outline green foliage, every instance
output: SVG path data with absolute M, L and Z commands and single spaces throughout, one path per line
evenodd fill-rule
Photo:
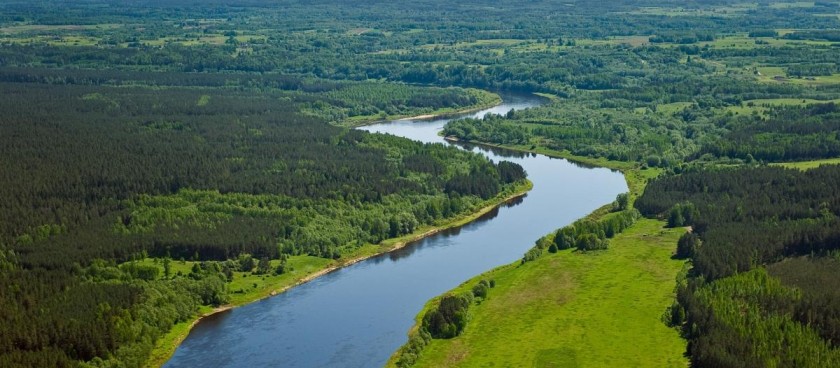
M 527 262 L 533 261 L 541 256 L 543 252 L 543 249 L 539 247 L 533 247 L 526 252 L 521 260 L 521 264 L 525 264 Z
M 246 272 L 250 272 L 256 265 L 256 264 L 253 258 L 250 254 L 241 254 L 238 259 L 239 271 Z
M 809 325 L 799 323 L 792 317 L 803 296 L 795 290 L 784 287 L 778 280 L 769 276 L 762 268 L 720 280 L 696 290 L 689 305 L 691 309 L 688 322 L 696 333 L 689 336 L 694 339 L 691 349 L 693 364 L 729 366 L 745 364 L 753 366 L 779 366 L 822 367 L 840 365 L 840 351 L 826 341 Z
M 575 239 L 576 233 L 574 225 L 570 225 L 560 229 L 555 233 L 554 240 L 554 244 L 558 250 L 562 250 L 571 248 L 575 246 L 576 241 Z
M 700 154 L 706 153 L 722 157 L 735 157 L 745 159 L 752 158 L 769 162 L 794 161 L 840 157 L 840 137 L 837 133 L 840 129 L 840 111 L 834 103 L 827 104 L 815 104 L 801 107 L 789 106 L 770 108 L 769 119 L 756 118 L 734 124 L 728 134 L 703 146 Z
M 623 211 L 627 209 L 629 204 L 629 193 L 622 193 L 617 195 L 616 199 L 613 206 L 613 211 Z
M 750 37 L 756 38 L 759 37 L 776 37 L 778 36 L 778 32 L 774 30 L 770 29 L 760 29 L 762 30 L 758 30 L 750 31 L 748 35 Z
M 443 131 L 443 135 L 456 137 L 463 140 L 501 144 L 525 144 L 529 142 L 531 137 L 529 131 L 507 124 L 503 124 L 504 118 L 500 115 L 489 114 L 480 119 L 463 119 L 453 121 L 447 124 Z
M 500 177 L 500 180 L 504 183 L 512 183 L 520 181 L 525 180 L 527 176 L 527 174 L 523 168 L 519 165 L 508 161 L 500 161 L 497 166 L 497 170 Z
M 399 349 L 397 353 L 398 359 L 395 364 L 401 368 L 411 367 L 416 361 L 421 352 L 426 346 L 431 341 L 432 337 L 430 333 L 424 329 L 420 329 L 417 333 L 410 334 L 408 342 Z
M 840 167 L 825 166 L 804 172 L 776 167 L 743 168 L 719 170 L 704 170 L 655 180 L 649 183 L 643 194 L 634 204 L 646 216 L 661 215 L 673 207 L 695 209 L 684 213 L 695 213 L 692 217 L 693 226 L 703 245 L 695 249 L 694 260 L 695 272 L 709 279 L 715 279 L 750 270 L 755 266 L 778 260 L 782 257 L 800 254 L 823 253 L 835 249 L 838 236 L 837 215 L 840 211 L 837 198 L 840 193 Z
M 448 294 L 441 297 L 434 307 L 426 311 L 422 319 L 420 327 L 409 335 L 409 341 L 397 351 L 395 364 L 399 367 L 408 367 L 413 366 L 425 347 L 434 339 L 449 339 L 460 335 L 470 318 L 469 310 L 473 303 L 479 303 L 488 297 L 490 289 L 496 286 L 495 280 L 482 279 L 473 285 L 470 291 L 459 294 Z
M 769 274 L 780 279 L 786 287 L 796 288 L 802 292 L 802 298 L 796 306 L 792 315 L 793 319 L 807 326 L 811 326 L 823 339 L 827 341 L 836 349 L 840 340 L 840 288 L 836 287 L 840 281 L 840 274 L 836 271 L 840 265 L 840 261 L 836 254 L 826 257 L 802 257 L 790 259 L 769 265 L 767 269 Z
M 446 295 L 441 298 L 439 305 L 435 308 L 427 312 L 423 317 L 422 328 L 428 331 L 433 338 L 444 339 L 452 338 L 459 335 L 466 325 L 469 319 L 469 309 L 474 300 L 473 292 L 457 295 Z
M 503 180 L 519 180 L 524 173 L 516 164 L 495 165 L 479 155 L 440 145 L 425 145 L 401 139 L 338 128 L 299 112 L 301 105 L 318 97 L 280 91 L 226 90 L 214 85 L 223 78 L 211 75 L 125 73 L 122 78 L 143 77 L 147 83 L 202 85 L 206 88 L 109 87 L 90 80 L 119 74 L 80 72 L 63 83 L 46 85 L 55 73 L 28 70 L 14 75 L 35 77 L 37 84 L 24 79 L 0 84 L 9 97 L 0 100 L 1 169 L 6 175 L 0 188 L 0 273 L 7 287 L 0 290 L 0 307 L 5 315 L 0 324 L 6 332 L 0 340 L 0 366 L 53 366 L 88 361 L 92 364 L 142 366 L 156 341 L 177 323 L 192 319 L 200 306 L 217 306 L 228 301 L 227 282 L 233 281 L 235 271 L 285 274 L 290 270 L 283 260 L 272 268 L 271 259 L 306 254 L 335 259 L 367 243 L 374 243 L 465 214 L 509 186 Z M 127 262 L 147 255 L 162 258 L 162 266 Z M 172 264 L 171 258 L 193 261 L 188 268 Z M 460 192 L 446 186 L 457 176 Z M 470 173 L 479 174 L 480 185 L 473 183 Z
M 266 257 L 262 257 L 259 261 L 257 265 L 257 268 L 255 272 L 257 274 L 268 274 L 271 270 L 271 262 L 270 258 Z
M 669 212 L 668 219 L 668 227 L 677 227 L 691 225 L 696 221 L 699 215 L 695 205 L 689 201 L 684 203 L 679 203 L 674 205 Z
M 169 330 L 173 324 L 191 319 L 201 305 L 217 305 L 226 301 L 223 281 L 215 274 L 205 272 L 201 279 L 180 278 L 173 280 L 152 280 L 158 271 L 157 267 L 128 263 L 117 268 L 99 260 L 85 270 L 83 277 L 87 282 L 78 283 L 73 276 L 47 272 L 33 272 L 21 270 L 0 273 L 3 280 L 0 294 L 4 309 L 3 324 L 6 328 L 0 342 L 3 352 L 0 356 L 0 365 L 7 366 L 39 361 L 73 365 L 71 361 L 80 360 L 105 359 L 109 364 L 142 365 L 157 338 Z M 26 349 L 11 349 L 14 341 L 26 343 Z M 31 322 L 25 326 L 13 323 L 10 318 L 22 319 Z M 19 285 L 41 285 L 40 288 L 21 289 Z
M 609 246 L 608 238 L 613 237 L 632 225 L 640 216 L 638 210 L 632 209 L 608 214 L 595 220 L 587 218 L 579 220 L 556 231 L 553 235 L 553 241 L 546 238 L 539 240 L 536 246 L 528 250 L 521 260 L 521 264 L 538 259 L 542 254 L 544 249 L 548 248 L 549 253 L 555 253 L 560 250 L 575 248 L 580 251 L 606 250 Z
M 495 102 L 493 94 L 465 88 L 548 93 L 559 98 L 542 108 L 451 123 L 447 133 L 461 138 L 655 166 L 683 172 L 682 160 L 739 162 L 797 160 L 837 156 L 836 113 L 827 105 L 785 109 L 756 105 L 755 99 L 833 100 L 840 96 L 832 75 L 838 73 L 837 17 L 815 16 L 836 13 L 836 5 L 821 1 L 805 7 L 733 6 L 734 2 L 683 1 L 677 6 L 659 1 L 591 3 L 584 7 L 545 2 L 495 4 L 490 13 L 482 1 L 393 3 L 362 1 L 336 12 L 335 4 L 237 2 L 231 8 L 181 0 L 56 2 L 36 0 L 0 4 L 0 231 L 0 328 L 0 366 L 122 365 L 139 366 L 153 341 L 175 321 L 185 321 L 199 305 L 224 301 L 223 280 L 232 280 L 240 255 L 252 255 L 249 271 L 270 272 L 265 260 L 282 259 L 274 273 L 288 273 L 285 256 L 306 254 L 333 259 L 373 243 L 463 214 L 525 176 L 521 168 L 507 163 L 493 164 L 465 152 L 337 128 L 324 122 L 350 125 L 391 116 L 455 110 Z M 696 204 L 700 221 L 680 210 L 681 221 L 695 226 L 704 246 L 694 248 L 695 263 L 706 275 L 728 275 L 789 254 L 822 254 L 836 240 L 834 199 L 770 191 L 767 197 L 754 196 L 757 207 L 738 200 L 723 202 L 716 211 L 692 198 L 664 198 L 658 216 L 685 200 Z M 582 223 L 536 249 L 560 250 L 610 238 L 629 221 L 622 214 L 610 223 Z M 149 267 L 129 262 L 145 252 L 163 259 L 163 277 Z M 740 224 L 707 231 L 702 228 L 727 214 L 750 223 L 746 232 Z M 767 176 L 795 187 L 816 191 L 809 183 Z M 783 204 L 787 209 L 766 217 L 767 202 Z M 722 251 L 720 244 L 747 244 L 737 252 Z M 203 261 L 172 265 L 170 258 Z M 810 177 L 830 185 L 837 177 Z M 775 39 L 776 29 L 795 29 Z M 738 38 L 749 41 L 747 46 L 732 47 Z M 451 13 L 469 21 L 452 21 Z
M 687 281 L 678 284 L 678 305 L 670 307 L 670 323 L 682 327 L 683 333 L 690 341 L 689 350 L 693 364 L 700 366 L 793 366 L 817 367 L 837 365 L 840 353 L 836 346 L 839 310 L 834 286 L 837 282 L 836 262 L 828 257 L 837 249 L 838 217 L 836 179 L 840 169 L 830 165 L 804 172 L 788 169 L 766 167 L 700 171 L 658 179 L 650 183 L 635 205 L 648 216 L 670 212 L 669 219 L 689 217 L 694 231 L 683 235 L 677 243 L 676 258 L 692 258 L 693 267 Z M 767 266 L 778 279 L 768 275 L 763 265 Z M 796 257 L 809 254 L 813 259 Z
M 486 299 L 489 292 L 490 288 L 494 286 L 492 283 L 486 280 L 482 280 L 473 287 L 472 291 L 473 295 L 477 300 Z
M 133 263 L 128 263 L 120 265 L 121 271 L 127 274 L 132 278 L 140 279 L 150 281 L 152 281 L 158 278 L 160 271 L 158 267 L 154 266 L 137 264 Z
M 285 257 L 281 257 L 280 263 L 278 264 L 274 270 L 274 274 L 276 275 L 280 275 L 288 271 L 287 261 L 287 257 L 283 256 Z
M 608 240 L 599 238 L 596 234 L 589 233 L 585 233 L 577 237 L 576 242 L 576 248 L 581 251 L 602 250 L 608 248 Z
M 700 238 L 697 234 L 692 232 L 688 232 L 681 236 L 677 244 L 677 248 L 675 256 L 680 259 L 685 259 L 692 258 L 695 254 L 697 250 L 701 243 Z
M 662 323 L 661 316 L 674 299 L 674 280 L 684 263 L 671 258 L 673 246 L 682 233 L 682 229 L 663 229 L 664 222 L 643 218 L 611 240 L 610 249 L 593 256 L 575 252 L 559 252 L 554 255 L 541 257 L 524 267 L 517 262 L 486 272 L 448 292 L 452 294 L 469 291 L 481 280 L 493 279 L 498 282 L 488 299 L 470 309 L 471 319 L 467 328 L 456 338 L 448 340 L 432 340 L 412 360 L 415 367 L 442 367 L 454 365 L 468 367 L 527 365 L 544 366 L 579 366 L 686 367 L 689 361 L 684 356 L 686 342 L 675 330 Z M 610 331 L 612 338 L 605 339 L 603 334 L 580 333 L 582 331 Z M 389 363 L 395 363 L 402 357 L 398 354 Z M 431 300 L 429 307 L 437 303 Z

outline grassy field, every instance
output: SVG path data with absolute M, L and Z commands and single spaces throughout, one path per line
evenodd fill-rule
M 747 115 L 755 113 L 766 118 L 771 107 L 780 106 L 806 106 L 810 104 L 840 103 L 840 99 L 830 100 L 801 99 L 787 98 L 780 98 L 778 99 L 759 99 L 744 101 L 739 105 L 729 106 L 723 108 L 723 112 L 730 112 L 734 114 Z
M 9 25 L 4 27 L 0 27 L 0 33 L 16 33 L 49 32 L 74 31 L 95 30 L 104 30 L 115 29 L 123 27 L 125 25 L 112 23 L 105 23 L 101 24 L 79 25 L 52 25 L 30 24 L 21 24 Z
M 672 8 L 650 7 L 642 7 L 637 10 L 629 12 L 629 14 L 654 15 L 677 17 L 726 17 L 737 16 L 741 13 L 754 9 L 756 5 L 747 3 L 743 4 L 735 4 L 731 6 L 720 6 L 712 8 L 695 9 L 687 8 Z
M 567 251 L 544 255 L 535 261 L 521 265 L 517 263 L 496 269 L 463 284 L 455 292 L 468 290 L 481 279 L 494 279 L 496 284 L 485 301 L 471 309 L 472 318 L 461 336 L 448 340 L 434 340 L 421 354 L 417 367 L 526 367 L 686 367 L 688 361 L 682 356 L 686 346 L 676 330 L 668 327 L 662 322 L 662 315 L 672 302 L 675 279 L 684 263 L 670 258 L 683 229 L 664 229 L 662 221 L 643 219 L 610 241 L 610 250 L 586 253 Z
M 793 168 L 801 170 L 806 170 L 818 167 L 822 165 L 836 165 L 840 164 L 840 158 L 833 158 L 831 159 L 827 159 L 808 161 L 797 162 L 775 163 L 769 164 L 772 166 L 781 166 L 789 168 Z
M 690 102 L 675 102 L 673 103 L 662 104 L 655 106 L 657 107 L 656 111 L 668 115 L 674 114 L 680 112 L 693 104 Z

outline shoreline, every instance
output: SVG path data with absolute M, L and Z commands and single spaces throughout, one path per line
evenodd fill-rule
M 211 316 L 275 296 L 325 275 L 368 259 L 398 250 L 418 241 L 446 230 L 464 226 L 497 208 L 516 199 L 523 197 L 533 188 L 533 183 L 527 179 L 526 182 L 514 187 L 514 192 L 503 197 L 475 211 L 461 217 L 457 217 L 444 224 L 425 229 L 417 233 L 405 235 L 401 237 L 383 240 L 383 242 L 394 241 L 394 243 L 383 249 L 370 254 L 365 254 L 342 261 L 302 277 L 291 284 L 271 291 L 266 295 L 260 295 L 242 302 L 219 306 L 198 315 L 191 321 L 185 331 L 179 332 L 170 345 L 163 347 L 156 346 L 152 351 L 147 362 L 143 367 L 159 367 L 167 362 L 196 325 L 204 319 Z M 157 349 L 160 354 L 154 354 Z M 162 336 L 160 340 L 164 340 Z
M 447 142 L 469 144 L 491 148 L 504 149 L 517 152 L 536 154 L 540 154 L 553 158 L 560 158 L 579 165 L 595 168 L 604 168 L 620 172 L 624 178 L 627 185 L 628 194 L 633 200 L 640 195 L 646 184 L 646 178 L 640 174 L 640 168 L 631 164 L 626 166 L 619 161 L 603 161 L 587 160 L 583 156 L 580 161 L 574 159 L 578 156 L 567 157 L 561 152 L 545 149 L 541 150 L 529 149 L 525 147 L 518 147 L 499 145 L 491 143 L 461 140 L 454 136 L 442 136 Z M 520 261 L 513 262 L 495 267 L 469 278 L 451 289 L 426 301 L 421 309 L 414 318 L 415 323 L 405 332 L 409 340 L 416 334 L 420 327 L 422 318 L 431 307 L 446 294 L 462 289 L 467 285 L 475 285 L 477 281 L 490 275 L 507 269 L 519 267 Z M 396 367 L 397 360 L 401 357 L 403 349 L 410 344 L 406 342 L 394 351 L 387 361 L 384 367 Z M 579 219 L 603 216 L 611 208 L 611 204 L 607 203 L 584 216 Z
M 623 173 L 628 170 L 636 169 L 634 162 L 612 161 L 604 159 L 595 159 L 583 156 L 578 156 L 568 153 L 547 149 L 531 149 L 523 147 L 496 144 L 478 141 L 462 140 L 454 136 L 441 136 L 446 142 L 466 144 L 507 150 L 524 153 L 538 154 L 553 158 L 564 159 L 575 164 L 590 168 L 604 168 L 619 171 Z
M 173 340 L 165 346 L 155 345 L 144 367 L 159 367 L 166 363 L 189 334 L 194 327 L 205 318 L 277 295 L 337 270 L 371 258 L 398 250 L 412 243 L 446 230 L 463 226 L 472 222 L 487 213 L 512 200 L 525 196 L 533 187 L 533 183 L 526 179 L 527 183 L 524 187 L 516 187 L 514 193 L 461 218 L 455 218 L 449 223 L 431 228 L 416 234 L 409 234 L 399 238 L 394 238 L 389 240 L 398 239 L 391 246 L 375 252 L 354 257 L 306 275 L 290 284 L 280 288 L 272 290 L 266 294 L 262 293 L 252 298 L 238 303 L 226 304 L 198 314 L 183 331 L 175 332 L 175 327 L 167 334 L 161 337 L 159 341 L 165 340 L 166 336 L 171 333 L 177 333 Z M 491 102 L 451 112 L 443 112 L 436 114 L 425 114 L 392 119 L 380 119 L 346 125 L 349 129 L 378 124 L 389 121 L 424 120 L 442 118 L 479 111 L 501 105 L 504 101 L 499 95 L 494 93 L 496 99 Z M 382 242 L 389 242 L 388 238 Z
M 336 123 L 333 125 L 355 128 L 379 124 L 391 121 L 425 120 L 436 119 L 442 119 L 452 117 L 457 115 L 466 114 L 492 108 L 500 105 L 504 103 L 503 99 L 498 94 L 494 94 L 497 98 L 490 102 L 476 105 L 452 111 L 445 111 L 416 115 L 399 115 L 388 117 L 384 119 L 378 118 L 371 120 L 363 120 L 346 124 Z

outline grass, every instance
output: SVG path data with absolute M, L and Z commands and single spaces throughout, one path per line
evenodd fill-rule
M 735 4 L 729 6 L 721 6 L 697 8 L 686 8 L 642 7 L 632 11 L 627 14 L 655 15 L 677 17 L 729 17 L 737 16 L 744 12 L 756 8 L 757 4 L 747 3 Z
M 208 95 L 204 95 L 200 96 L 196 104 L 199 107 L 205 106 L 209 104 L 211 97 Z
M 788 76 L 784 67 L 774 66 L 758 66 L 757 71 L 761 74 L 757 76 L 757 80 L 761 82 L 772 83 L 788 83 L 800 85 L 815 86 L 835 85 L 840 83 L 840 74 L 836 74 L 824 76 L 804 77 L 792 77 Z M 818 43 L 824 43 L 820 41 L 797 41 L 795 42 Z
M 145 367 L 161 367 L 172 355 L 180 344 L 187 336 L 192 326 L 204 316 L 250 303 L 282 292 L 294 286 L 308 281 L 338 268 L 347 266 L 373 256 L 397 249 L 407 244 L 444 230 L 464 225 L 475 220 L 509 199 L 520 196 L 534 187 L 530 180 L 516 186 L 508 188 L 497 196 L 486 201 L 478 210 L 468 214 L 449 219 L 433 226 L 422 226 L 411 234 L 385 240 L 379 244 L 368 244 L 342 256 L 340 260 L 333 260 L 308 256 L 294 256 L 289 258 L 287 265 L 292 270 L 281 275 L 255 275 L 249 272 L 235 272 L 233 280 L 226 285 L 229 292 L 229 304 L 216 308 L 202 307 L 195 319 L 177 324 L 165 335 L 158 340 Z M 188 274 L 196 262 L 175 260 L 170 263 L 172 273 Z M 163 268 L 161 260 L 148 258 L 139 262 L 158 266 L 162 274 Z M 277 266 L 279 261 L 273 260 L 272 269 Z
M 483 367 L 487 366 L 586 367 L 624 366 L 633 367 L 687 367 L 687 360 L 683 357 L 685 342 L 676 330 L 668 327 L 662 321 L 662 315 L 673 300 L 674 281 L 684 263 L 670 258 L 683 229 L 664 229 L 662 220 L 641 219 L 633 226 L 610 241 L 610 250 L 586 253 L 567 251 L 544 255 L 535 261 L 521 265 L 517 263 L 498 268 L 462 284 L 455 292 L 467 291 L 481 279 L 495 279 L 496 287 L 490 291 L 489 298 L 471 309 L 472 318 L 461 336 L 448 340 L 433 340 L 421 354 L 416 367 Z M 394 366 L 393 358 L 388 366 Z
M 24 24 L 12 25 L 4 27 L 0 27 L 0 33 L 15 33 L 38 32 L 74 31 L 95 30 L 109 30 L 123 27 L 123 24 L 109 23 L 102 23 L 104 24 L 80 25 L 51 25 L 29 24 Z
M 624 44 L 636 47 L 648 44 L 650 36 L 612 36 L 605 39 L 575 39 L 575 45 L 579 46 L 594 45 L 620 45 Z
M 783 2 L 779 3 L 769 4 L 770 8 L 780 9 L 793 8 L 810 8 L 815 6 L 815 2 Z
M 671 115 L 680 112 L 693 104 L 690 102 L 673 102 L 675 103 L 660 104 L 656 106 L 656 111 L 666 115 Z
M 840 99 L 828 100 L 805 99 L 787 98 L 779 98 L 777 99 L 759 99 L 743 101 L 740 105 L 727 106 L 723 108 L 723 112 L 729 112 L 738 115 L 749 115 L 755 113 L 763 117 L 767 117 L 770 107 L 779 106 L 806 106 L 810 104 L 816 104 L 833 102 L 834 103 L 840 103 Z
M 226 43 L 229 37 L 222 35 L 214 34 L 210 35 L 196 34 L 189 37 L 171 36 L 162 37 L 152 40 L 146 40 L 142 41 L 143 44 L 149 46 L 160 46 L 172 43 L 177 43 L 186 46 L 211 45 L 222 45 Z M 235 40 L 240 43 L 248 43 L 254 41 L 265 41 L 268 36 L 252 34 L 254 35 L 246 34 L 234 36 Z
M 100 40 L 99 38 L 83 36 L 66 35 L 62 36 L 52 36 L 40 35 L 20 37 L 18 36 L 7 36 L 0 33 L 0 42 L 6 42 L 18 44 L 46 44 L 54 46 L 93 46 L 98 44 Z
M 806 170 L 816 168 L 822 165 L 836 165 L 840 164 L 840 158 L 832 158 L 830 159 L 825 159 L 809 161 L 796 162 L 774 163 L 769 164 L 772 166 L 780 166 L 784 167 L 797 169 L 802 170 Z
M 784 106 L 804 106 L 810 104 L 827 103 L 829 102 L 840 103 L 840 99 L 830 100 L 802 99 L 794 98 L 780 98 L 776 99 L 759 99 L 744 101 L 744 105 L 751 102 L 755 105 Z

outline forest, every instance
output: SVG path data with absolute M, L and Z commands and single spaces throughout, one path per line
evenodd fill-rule
M 568 249 L 591 254 L 610 248 L 610 240 L 644 216 L 693 230 L 674 245 L 675 257 L 691 259 L 692 269 L 678 284 L 677 301 L 669 310 L 669 323 L 682 330 L 693 366 L 838 366 L 837 337 L 840 300 L 830 285 L 836 284 L 840 171 L 830 166 L 802 172 L 767 164 L 840 158 L 840 36 L 840 3 L 833 1 L 660 0 L 502 3 L 484 0 L 391 2 L 376 0 L 230 0 L 90 0 L 67 2 L 36 0 L 0 3 L 0 315 L 0 366 L 144 366 L 154 345 L 176 324 L 193 320 L 202 308 L 223 305 L 242 288 L 234 283 L 245 274 L 287 274 L 298 257 L 341 261 L 360 249 L 468 214 L 524 182 L 527 174 L 517 164 L 490 161 L 461 150 L 347 129 L 373 121 L 486 107 L 500 102 L 495 92 L 538 93 L 549 101 L 541 107 L 451 122 L 442 133 L 457 140 L 498 145 L 624 169 L 626 175 L 664 173 L 647 184 L 644 195 L 619 198 L 604 217 L 581 220 L 539 240 L 520 263 Z M 457 335 L 465 324 L 459 309 L 468 309 L 478 294 L 454 295 L 426 321 L 427 333 L 413 339 L 418 347 L 434 337 Z
M 520 166 L 508 162 L 492 163 L 477 155 L 442 145 L 424 145 L 398 138 L 336 127 L 305 111 L 308 105 L 350 100 L 353 92 L 337 97 L 274 89 L 257 94 L 248 89 L 194 86 L 214 83 L 195 77 L 199 81 L 186 87 L 175 82 L 163 88 L 84 83 L 79 80 L 56 83 L 37 78 L 2 82 L 4 97 L 0 103 L 2 187 L 0 191 L 2 258 L 2 333 L 0 360 L 3 366 L 73 366 L 79 361 L 94 365 L 142 366 L 156 339 L 178 322 L 192 319 L 201 305 L 223 305 L 231 291 L 226 286 L 235 272 L 282 273 L 288 256 L 306 255 L 330 259 L 342 258 L 364 244 L 375 244 L 468 212 L 526 177 Z M 417 98 L 418 106 L 435 108 L 435 99 L 424 100 L 424 90 L 404 88 L 406 98 Z M 186 259 L 196 262 L 188 274 L 170 272 L 168 263 Z M 163 260 L 164 268 L 133 262 L 148 257 Z M 146 83 L 165 83 L 169 76 L 146 75 Z M 473 96 L 462 90 L 451 91 L 459 96 Z
M 670 226 L 691 226 L 692 230 L 681 237 L 676 257 L 691 258 L 693 266 L 686 278 L 678 282 L 677 301 L 671 311 L 671 324 L 680 327 L 688 341 L 692 364 L 698 366 L 791 366 L 814 367 L 834 366 L 840 363 L 840 350 L 837 346 L 840 317 L 840 301 L 836 296 L 838 251 L 840 247 L 838 185 L 839 166 L 823 166 L 804 172 L 793 169 L 762 167 L 706 170 L 653 180 L 635 204 L 644 215 L 668 217 Z

